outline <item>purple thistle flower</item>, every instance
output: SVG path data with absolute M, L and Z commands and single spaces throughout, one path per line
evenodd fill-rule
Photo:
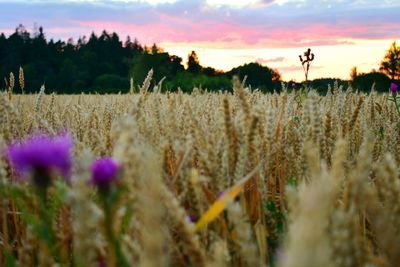
M 394 94 L 396 94 L 398 90 L 398 85 L 394 83 L 391 83 L 390 88 L 391 92 Z
M 73 144 L 70 134 L 65 134 L 53 137 L 50 137 L 43 134 L 38 135 L 32 135 L 22 142 L 17 142 L 10 145 L 7 149 L 6 154 L 13 168 L 14 168 L 18 175 L 23 175 L 32 171 L 34 177 L 34 181 L 40 183 L 40 179 L 46 179 L 50 179 L 50 174 L 53 170 L 57 171 L 65 177 L 68 178 L 70 174 L 72 164 L 70 154 Z M 51 181 L 49 180 L 45 182 L 47 183 Z
M 106 267 L 107 265 L 104 259 L 102 259 L 98 261 L 98 267 Z
M 280 249 L 277 249 L 276 251 L 276 255 L 278 262 L 282 262 L 285 258 L 286 256 L 284 251 Z
M 91 177 L 91 183 L 99 187 L 106 187 L 112 183 L 117 177 L 117 173 L 119 168 L 119 166 L 115 160 L 109 157 L 104 157 L 100 159 L 99 159 L 92 163 L 91 168 L 92 175 Z
M 187 221 L 191 223 L 196 223 L 196 218 L 194 216 L 188 215 L 187 214 L 186 219 Z

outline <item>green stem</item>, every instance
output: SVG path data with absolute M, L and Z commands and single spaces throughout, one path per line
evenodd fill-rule
M 399 115 L 400 115 L 400 107 L 398 102 L 397 101 L 397 97 L 394 96 L 394 98 L 393 96 L 394 100 L 396 108 L 396 109 Z
M 125 257 L 123 254 L 118 238 L 115 235 L 112 226 L 111 206 L 109 202 L 106 200 L 104 200 L 105 220 L 105 228 L 107 237 L 112 245 L 113 246 L 115 255 L 117 259 L 117 265 L 119 266 L 126 267 L 130 267 L 130 266 Z M 108 196 L 104 196 L 102 197 L 106 197 Z
M 56 245 L 56 239 L 52 227 L 52 223 L 51 208 L 48 203 L 47 191 L 47 187 L 37 186 L 37 194 L 39 198 L 39 214 L 40 218 L 39 229 L 39 235 L 45 242 L 52 254 L 57 263 L 60 259 L 60 255 Z

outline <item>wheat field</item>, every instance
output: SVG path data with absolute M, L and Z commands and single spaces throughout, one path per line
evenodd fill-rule
M 398 169 L 400 162 L 400 130 L 397 124 L 399 120 L 394 104 L 388 101 L 389 94 L 366 94 L 335 86 L 324 97 L 311 90 L 265 94 L 251 90 L 237 79 L 233 81 L 233 93 L 213 93 L 196 90 L 191 94 L 149 92 L 149 83 L 145 82 L 139 93 L 124 95 L 60 95 L 40 93 L 35 95 L 2 94 L 0 98 L 0 120 L 1 148 L 4 152 L 10 144 L 38 132 L 52 137 L 66 131 L 73 139 L 71 178 L 65 179 L 55 173 L 47 190 L 46 201 L 42 203 L 38 189 L 27 176 L 21 177 L 12 167 L 6 156 L 0 158 L 0 266 L 208 266 L 212 267 L 235 266 L 321 267 L 338 266 L 397 266 L 400 261 L 400 188 Z M 121 166 L 117 181 L 109 191 L 109 196 L 89 183 L 91 162 L 103 156 L 111 157 Z

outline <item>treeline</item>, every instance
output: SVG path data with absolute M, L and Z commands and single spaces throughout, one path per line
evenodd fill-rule
M 162 86 L 163 90 L 175 91 L 179 88 L 183 91 L 189 91 L 196 87 L 211 90 L 231 90 L 231 79 L 233 75 L 239 75 L 242 79 L 248 75 L 247 83 L 254 88 L 259 88 L 264 91 L 276 89 L 280 87 L 280 76 L 277 71 L 256 63 L 245 64 L 226 72 L 219 71 L 213 68 L 201 66 L 198 57 L 194 51 L 188 55 L 186 69 L 182 58 L 165 52 L 155 44 L 151 47 L 142 46 L 138 40 L 128 37 L 123 43 L 117 33 L 109 33 L 104 30 L 100 36 L 92 33 L 89 38 L 81 37 L 75 43 L 71 38 L 67 42 L 61 41 L 47 40 L 43 28 L 39 28 L 33 34 L 29 33 L 23 25 L 19 25 L 13 34 L 7 37 L 3 34 L 0 35 L 0 77 L 4 77 L 1 83 L 1 88 L 7 88 L 9 81 L 10 72 L 16 76 L 21 66 L 24 72 L 26 93 L 37 92 L 44 83 L 47 90 L 62 93 L 96 92 L 101 93 L 120 92 L 124 93 L 130 91 L 130 81 L 132 77 L 135 89 L 143 82 L 149 70 L 153 68 L 153 84 L 159 83 L 165 76 Z M 21 92 L 17 82 L 13 91 Z
M 392 82 L 399 83 L 399 79 L 392 79 L 384 73 L 380 71 L 375 70 L 371 70 L 371 72 L 365 73 L 353 73 L 350 80 L 344 80 L 327 78 L 317 79 L 308 82 L 307 85 L 309 87 L 315 89 L 319 92 L 324 95 L 327 91 L 329 85 L 332 89 L 337 82 L 337 85 L 346 88 L 351 87 L 354 91 L 369 92 L 372 90 L 383 93 L 388 91 Z M 297 88 L 303 86 L 302 84 L 297 84 Z
M 8 89 L 10 82 L 10 76 L 17 77 L 21 66 L 23 70 L 25 79 L 25 93 L 37 92 L 41 85 L 45 85 L 47 91 L 70 94 L 85 92 L 86 93 L 127 93 L 131 88 L 131 78 L 133 82 L 133 89 L 137 91 L 150 69 L 153 69 L 153 86 L 162 81 L 162 91 L 175 91 L 179 89 L 188 93 L 196 87 L 213 91 L 232 91 L 231 79 L 236 74 L 242 79 L 247 76 L 246 84 L 265 92 L 279 91 L 281 87 L 281 77 L 278 71 L 256 63 L 251 63 L 242 65 L 225 72 L 201 65 L 194 50 L 187 56 L 185 69 L 183 59 L 177 56 L 168 54 L 155 44 L 150 47 L 143 46 L 137 39 L 132 39 L 128 36 L 125 41 L 121 40 L 117 33 L 111 33 L 104 31 L 98 36 L 93 33 L 88 37 L 81 37 L 76 42 L 70 38 L 67 42 L 61 41 L 47 40 L 43 28 L 39 27 L 33 34 L 29 33 L 23 25 L 19 25 L 13 34 L 7 37 L 2 33 L 0 37 L 0 89 Z M 346 87 L 350 85 L 356 90 L 369 91 L 373 85 L 377 91 L 386 92 L 391 82 L 400 80 L 400 47 L 394 42 L 386 54 L 381 64 L 380 71 L 373 71 L 369 73 L 358 73 L 356 68 L 352 69 L 350 81 L 331 79 L 317 79 L 303 83 L 289 82 L 286 87 L 293 89 L 301 88 L 305 85 L 317 89 L 322 95 L 327 91 L 328 85 L 333 86 L 335 82 Z M 21 88 L 16 82 L 14 92 L 21 92 Z
M 391 82 L 398 82 L 398 80 L 391 80 L 386 74 L 373 70 L 368 73 L 358 73 L 349 80 L 345 80 L 329 78 L 320 78 L 316 79 L 306 82 L 306 86 L 309 88 L 312 88 L 318 91 L 321 95 L 325 95 L 330 87 L 331 89 L 336 85 L 345 89 L 351 87 L 355 91 L 370 92 L 372 88 L 376 91 L 381 93 L 388 92 Z M 305 86 L 305 82 L 301 83 L 289 82 L 286 88 L 293 89 L 299 89 Z

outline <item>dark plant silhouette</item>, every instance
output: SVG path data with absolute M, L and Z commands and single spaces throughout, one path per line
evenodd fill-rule
M 304 59 L 300 54 L 299 57 L 302 64 L 305 75 L 305 80 L 307 83 L 308 79 L 308 74 L 311 62 L 312 61 L 314 60 L 314 54 L 312 53 L 310 48 L 308 48 L 307 51 L 304 52 Z

